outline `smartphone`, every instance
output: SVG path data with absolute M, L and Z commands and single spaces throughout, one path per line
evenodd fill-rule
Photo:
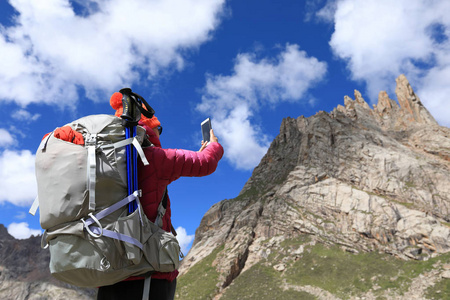
M 204 142 L 209 142 L 210 140 L 210 131 L 212 127 L 210 118 L 208 118 L 201 123 L 202 137 Z

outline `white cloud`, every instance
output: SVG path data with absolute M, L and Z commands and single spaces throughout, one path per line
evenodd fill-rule
M 2 191 L 0 194 L 0 204 L 6 201 L 19 206 L 26 206 L 31 204 L 37 195 L 37 187 L 35 177 L 35 169 L 34 165 L 35 161 L 35 156 L 30 151 L 26 150 L 18 151 L 18 152 L 7 150 L 0 153 L 0 190 Z
M 27 214 L 23 211 L 19 212 L 18 213 L 15 217 L 17 219 L 22 220 L 26 218 L 27 216 Z
M 226 149 L 225 154 L 226 158 L 239 169 L 245 169 L 249 170 L 255 167 L 266 152 L 269 145 L 269 138 L 253 120 L 262 105 L 274 106 L 281 101 L 299 101 L 303 99 L 309 89 L 326 75 L 326 63 L 320 62 L 315 57 L 308 57 L 305 51 L 299 50 L 299 45 L 287 45 L 275 59 L 267 58 L 258 60 L 253 54 L 245 53 L 237 56 L 232 75 L 228 76 L 218 75 L 214 76 L 208 75 L 201 103 L 197 106 L 198 110 L 208 115 L 212 116 L 214 129 Z
M 441 124 L 450 126 L 450 105 L 448 105 L 448 75 L 450 71 L 450 7 L 450 1 L 368 0 L 363 2 L 355 0 L 342 0 L 336 2 L 336 10 L 334 16 L 335 30 L 330 41 L 330 45 L 337 56 L 347 61 L 352 78 L 366 82 L 369 97 L 374 103 L 380 90 L 387 90 L 392 96 L 395 86 L 395 78 L 404 72 L 424 104 Z
M 40 114 L 32 114 L 26 110 L 24 109 L 21 109 L 14 111 L 12 115 L 11 115 L 13 119 L 17 119 L 16 120 L 28 122 L 35 121 L 40 118 Z
M 14 144 L 14 140 L 12 136 L 7 130 L 0 128 L 0 147 L 2 147 L 6 148 L 6 147 L 11 145 Z
M 184 227 L 177 227 L 176 229 L 177 235 L 176 237 L 180 245 L 182 253 L 185 255 L 186 255 L 189 250 L 191 246 L 191 244 L 194 239 L 194 235 L 188 235 Z
M 26 239 L 32 236 L 37 236 L 42 234 L 42 231 L 39 229 L 31 229 L 29 228 L 29 224 L 25 222 L 20 222 L 22 223 L 12 223 L 8 226 L 7 230 L 10 235 L 17 239 Z
M 333 21 L 336 8 L 336 0 L 307 0 L 305 6 L 305 21 L 308 22 L 315 18 L 319 21 L 329 22 Z M 319 7 L 323 7 L 320 10 Z
M 60 105 L 71 105 L 78 99 L 77 88 L 81 86 L 86 90 L 86 96 L 94 100 L 99 91 L 110 91 L 140 80 L 142 72 L 152 78 L 169 69 L 183 69 L 186 50 L 195 49 L 208 39 L 220 20 L 224 5 L 224 0 L 182 0 L 148 1 L 143 0 L 77 1 L 77 5 L 85 5 L 84 15 L 76 15 L 68 0 L 29 1 L 19 0 L 10 0 L 11 5 L 18 11 L 13 27 L 0 27 L 0 75 L 0 94 L 4 100 L 11 100 L 23 105 L 35 102 L 56 103 Z

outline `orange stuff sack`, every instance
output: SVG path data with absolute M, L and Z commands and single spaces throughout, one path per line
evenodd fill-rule
M 54 132 L 54 136 L 59 139 L 79 145 L 84 145 L 84 139 L 82 134 L 74 130 L 69 126 L 64 126 L 60 128 L 57 128 Z M 46 137 L 51 133 L 47 133 L 43 138 L 43 139 Z

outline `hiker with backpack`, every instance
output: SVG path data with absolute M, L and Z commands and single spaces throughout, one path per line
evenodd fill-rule
M 161 124 L 155 116 L 148 118 L 142 115 L 139 124 L 145 129 L 146 137 L 153 146 L 144 148 L 144 153 L 149 164 L 145 167 L 141 162 L 138 166 L 138 185 L 142 192 L 140 202 L 145 214 L 152 223 L 156 221 L 158 213 L 158 208 L 162 198 L 167 198 L 167 204 L 165 213 L 162 217 L 162 229 L 168 232 L 174 232 L 171 220 L 170 200 L 167 194 L 167 185 L 181 177 L 198 177 L 212 174 L 216 169 L 219 161 L 223 155 L 223 149 L 212 129 L 210 141 L 203 141 L 199 152 L 179 149 L 167 149 L 161 148 L 160 137 L 162 130 Z M 142 299 L 145 277 L 132 277 L 112 285 L 99 287 L 98 299 Z M 178 270 L 166 273 L 156 272 L 152 274 L 149 299 L 174 299 Z M 116 116 L 120 117 L 122 113 L 121 97 L 112 95 L 110 102 L 112 107 L 116 110 Z
M 167 185 L 182 176 L 205 176 L 214 172 L 224 152 L 212 130 L 210 141 L 204 141 L 199 152 L 176 149 L 163 149 L 159 139 L 162 129 L 154 111 L 142 97 L 126 88 L 112 96 L 110 103 L 116 111 L 115 115 L 89 115 L 58 128 L 44 136 L 36 152 L 35 168 L 38 194 L 29 212 L 34 215 L 40 208 L 40 223 L 43 230 L 40 247 L 49 249 L 50 255 L 49 269 L 52 276 L 59 280 L 80 287 L 99 287 L 98 299 L 173 299 L 175 291 L 181 252 L 171 221 L 170 201 L 167 191 Z

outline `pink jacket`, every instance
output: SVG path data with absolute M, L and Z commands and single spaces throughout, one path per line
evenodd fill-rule
M 148 135 L 149 139 L 155 146 L 144 148 L 144 152 L 149 163 L 148 167 L 140 164 L 138 168 L 138 185 L 142 192 L 142 196 L 140 200 L 145 213 L 150 220 L 154 223 L 157 213 L 157 209 L 166 189 L 169 184 L 182 176 L 195 177 L 205 176 L 211 174 L 216 170 L 219 160 L 222 158 L 224 151 L 222 147 L 219 143 L 210 143 L 203 151 L 199 152 L 176 149 L 162 149 L 160 143 L 159 139 L 149 127 L 144 126 Z M 163 229 L 169 232 L 171 231 L 171 218 L 170 199 L 168 199 L 166 214 L 163 219 Z M 178 275 L 178 270 L 171 273 L 156 273 L 152 275 L 152 278 L 172 280 Z

